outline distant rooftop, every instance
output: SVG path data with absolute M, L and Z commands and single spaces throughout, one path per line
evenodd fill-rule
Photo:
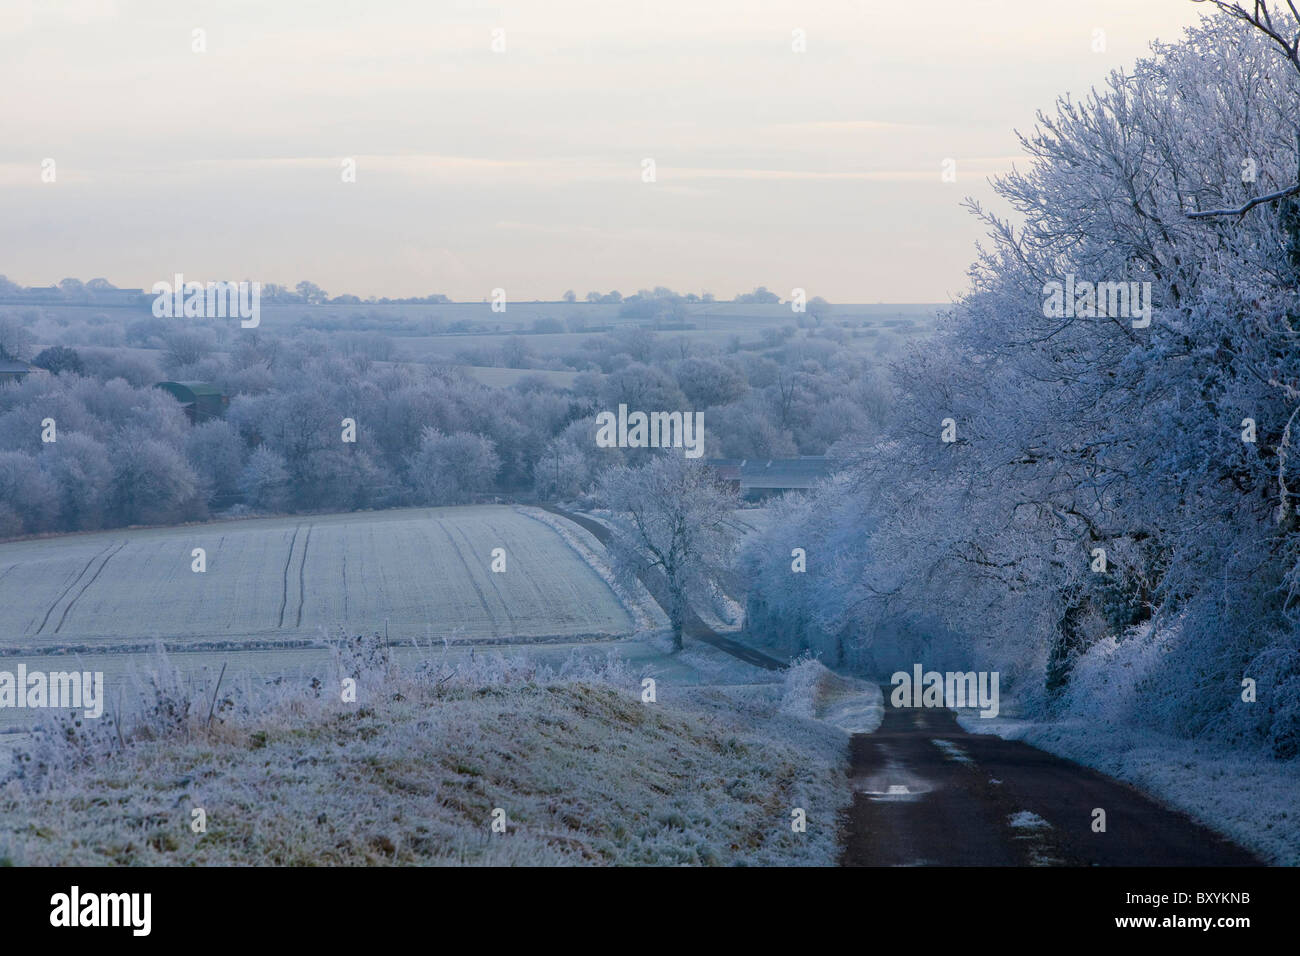
M 817 482 L 831 475 L 838 469 L 839 461 L 824 456 L 804 456 L 797 458 L 759 459 L 711 459 L 707 461 L 721 479 L 739 482 L 741 489 L 804 489 L 813 487 Z

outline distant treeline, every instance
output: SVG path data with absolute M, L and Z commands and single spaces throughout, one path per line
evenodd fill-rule
M 101 319 L 93 328 L 130 346 L 49 347 L 40 355 L 52 374 L 32 373 L 20 382 L 0 386 L 0 536 L 198 520 L 235 499 L 266 512 L 451 504 L 494 493 L 534 493 L 551 499 L 579 496 L 590 490 L 602 469 L 644 456 L 642 451 L 595 447 L 595 414 L 623 403 L 635 409 L 704 412 L 707 456 L 737 458 L 824 454 L 835 442 L 867 440 L 880 429 L 890 403 L 871 375 L 869 358 L 829 341 L 774 335 L 759 349 L 731 351 L 641 329 L 587 337 L 569 358 L 584 367 L 568 390 L 533 374 L 507 389 L 481 385 L 454 367 L 390 362 L 392 340 L 377 333 L 329 333 L 302 327 L 280 336 L 199 322 L 182 326 L 147 317 L 124 324 Z M 177 400 L 153 386 L 160 381 L 207 382 L 225 396 L 224 415 L 190 424 Z M 0 350 L 19 358 L 36 357 L 28 322 L 0 314 Z M 57 314 L 38 318 L 43 343 L 82 325 Z M 46 419 L 55 422 L 56 441 L 42 440 Z M 355 422 L 355 442 L 344 441 L 345 418 Z

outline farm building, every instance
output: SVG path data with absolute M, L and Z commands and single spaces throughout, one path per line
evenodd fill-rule
M 222 417 L 229 404 L 229 398 L 221 392 L 218 387 L 209 383 L 195 382 L 160 382 L 154 386 L 168 392 L 182 404 L 191 423 L 197 423 L 211 418 Z
M 58 286 L 49 286 L 45 287 L 28 287 L 20 293 L 21 299 L 28 301 L 43 301 L 54 302 L 63 299 L 63 293 Z
M 757 497 L 789 490 L 809 490 L 818 482 L 834 473 L 839 462 L 824 456 L 803 456 L 798 458 L 770 459 L 710 459 L 707 463 L 721 480 L 746 497 Z
M 154 297 L 150 294 L 146 294 L 143 289 L 136 288 L 128 289 L 97 289 L 89 290 L 89 303 L 99 306 L 122 307 L 135 307 L 148 305 L 152 303 Z
M 0 357 L 0 384 L 21 382 L 26 376 L 37 368 L 25 361 Z

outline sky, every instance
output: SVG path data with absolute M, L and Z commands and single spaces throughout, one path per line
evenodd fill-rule
M 407 296 L 440 293 L 475 302 L 503 287 L 510 299 L 557 299 L 566 289 L 630 292 L 659 285 L 726 298 L 763 284 L 786 298 L 796 286 L 834 302 L 946 302 L 964 292 L 981 227 L 961 205 L 968 196 L 1000 208 L 987 180 L 1017 162 L 1017 139 L 1063 93 L 1081 94 L 1146 53 L 1151 39 L 1174 40 L 1207 9 L 1188 0 L 549 0 L 507 4 L 443 0 L 0 0 L 0 273 L 25 286 L 103 277 L 121 287 L 148 287 L 179 272 L 189 280 L 246 279 L 287 284 L 309 279 L 333 294 Z M 955 182 L 942 181 L 947 159 L 954 160 Z

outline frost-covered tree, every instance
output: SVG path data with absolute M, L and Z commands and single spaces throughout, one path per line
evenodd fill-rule
M 673 377 L 695 411 L 736 402 L 750 389 L 742 369 L 734 362 L 724 362 L 714 359 L 697 357 L 684 359 L 673 368 Z
M 213 419 L 196 425 L 186 437 L 184 448 L 187 459 L 197 477 L 205 498 L 210 499 L 216 496 L 232 494 L 237 490 L 244 460 L 244 447 L 237 430 L 227 420 Z
M 105 500 L 110 490 L 114 468 L 108 449 L 100 442 L 88 435 L 76 432 L 65 432 L 54 442 L 43 446 L 40 459 L 41 466 L 57 485 L 59 494 L 59 525 L 64 530 L 89 530 L 99 528 L 104 522 Z
M 432 505 L 460 504 L 469 501 L 474 494 L 490 490 L 501 462 L 488 438 L 468 432 L 458 432 L 448 435 L 427 426 L 422 433 L 419 445 L 410 462 L 411 479 L 420 503 Z
M 198 363 L 212 352 L 214 345 L 214 337 L 208 330 L 200 328 L 177 328 L 168 331 L 165 337 L 164 367 L 173 374 L 180 370 Z
M 610 510 L 613 533 L 610 550 L 619 576 L 628 581 L 644 568 L 663 573 L 674 649 L 680 651 L 690 598 L 704 598 L 717 573 L 730 565 L 737 537 L 731 515 L 738 503 L 736 494 L 718 483 L 711 470 L 698 459 L 688 459 L 678 452 L 661 452 L 640 468 L 618 467 L 604 474 L 599 495 Z
M 84 366 L 80 357 L 74 349 L 64 346 L 53 346 L 44 349 L 32 359 L 32 364 L 55 374 L 67 372 L 75 374 L 83 374 Z
M 1189 217 L 1196 211 L 1235 207 L 1295 181 L 1300 75 L 1277 56 L 1266 37 L 1220 16 L 1206 21 L 1081 100 L 1063 99 L 1021 141 L 1029 162 L 995 183 L 1011 219 L 970 203 L 990 235 L 971 271 L 971 291 L 897 368 L 898 420 L 880 440 L 862 447 L 851 481 L 827 490 L 813 509 L 792 515 L 758 544 L 775 553 L 790 540 L 810 550 L 808 578 L 791 579 L 788 562 L 751 554 L 759 595 L 750 624 L 763 631 L 794 627 L 813 647 L 869 663 L 911 645 L 965 656 L 1008 672 L 1047 705 L 1066 694 L 1074 664 L 1105 640 L 1163 641 L 1133 716 L 1171 731 L 1232 733 L 1266 740 L 1280 756 L 1300 749 L 1300 668 L 1296 599 L 1300 586 L 1296 421 L 1300 418 L 1300 352 L 1295 347 L 1300 262 L 1290 255 L 1300 225 L 1272 200 L 1230 219 Z M 803 385 L 796 375 L 775 383 L 783 420 L 799 422 Z M 1271 674 L 1262 707 L 1236 708 L 1243 676 Z
M 391 479 L 365 449 L 352 444 L 341 445 L 337 447 L 314 452 L 308 457 L 304 471 L 306 477 L 299 490 L 299 501 L 311 502 L 311 507 L 316 509 L 342 511 L 375 506 L 376 503 L 383 503 L 390 491 Z
M 150 523 L 173 523 L 198 517 L 202 511 L 197 478 L 178 449 L 141 428 L 129 429 L 114 448 L 113 457 L 114 470 L 108 493 L 108 505 L 118 524 Z
M 10 510 L 8 526 L 2 530 L 7 534 L 30 533 L 48 530 L 54 526 L 58 515 L 58 487 L 55 481 L 41 469 L 36 457 L 20 451 L 0 451 L 0 499 Z
M 272 511 L 284 510 L 289 500 L 289 475 L 282 456 L 267 446 L 260 446 L 251 453 L 240 475 L 239 486 L 249 504 L 256 508 Z
M 307 280 L 303 280 L 296 284 L 295 290 L 304 302 L 311 304 L 318 304 L 325 301 L 328 297 L 327 293 L 316 284 Z
M 8 315 L 0 315 L 0 359 L 8 359 L 21 360 L 31 353 L 32 337 L 29 331 L 16 316 Z
M 575 498 L 594 487 L 600 474 L 606 469 L 624 464 L 625 458 L 623 450 L 616 447 L 598 447 L 594 440 L 597 429 L 594 416 L 588 416 L 570 424 L 556 437 L 546 445 L 535 466 L 535 490 L 544 499 L 559 500 Z
M 600 398 L 605 410 L 616 410 L 619 404 L 626 404 L 629 410 L 654 411 L 686 410 L 689 404 L 679 385 L 665 368 L 635 362 L 607 376 L 602 386 Z

